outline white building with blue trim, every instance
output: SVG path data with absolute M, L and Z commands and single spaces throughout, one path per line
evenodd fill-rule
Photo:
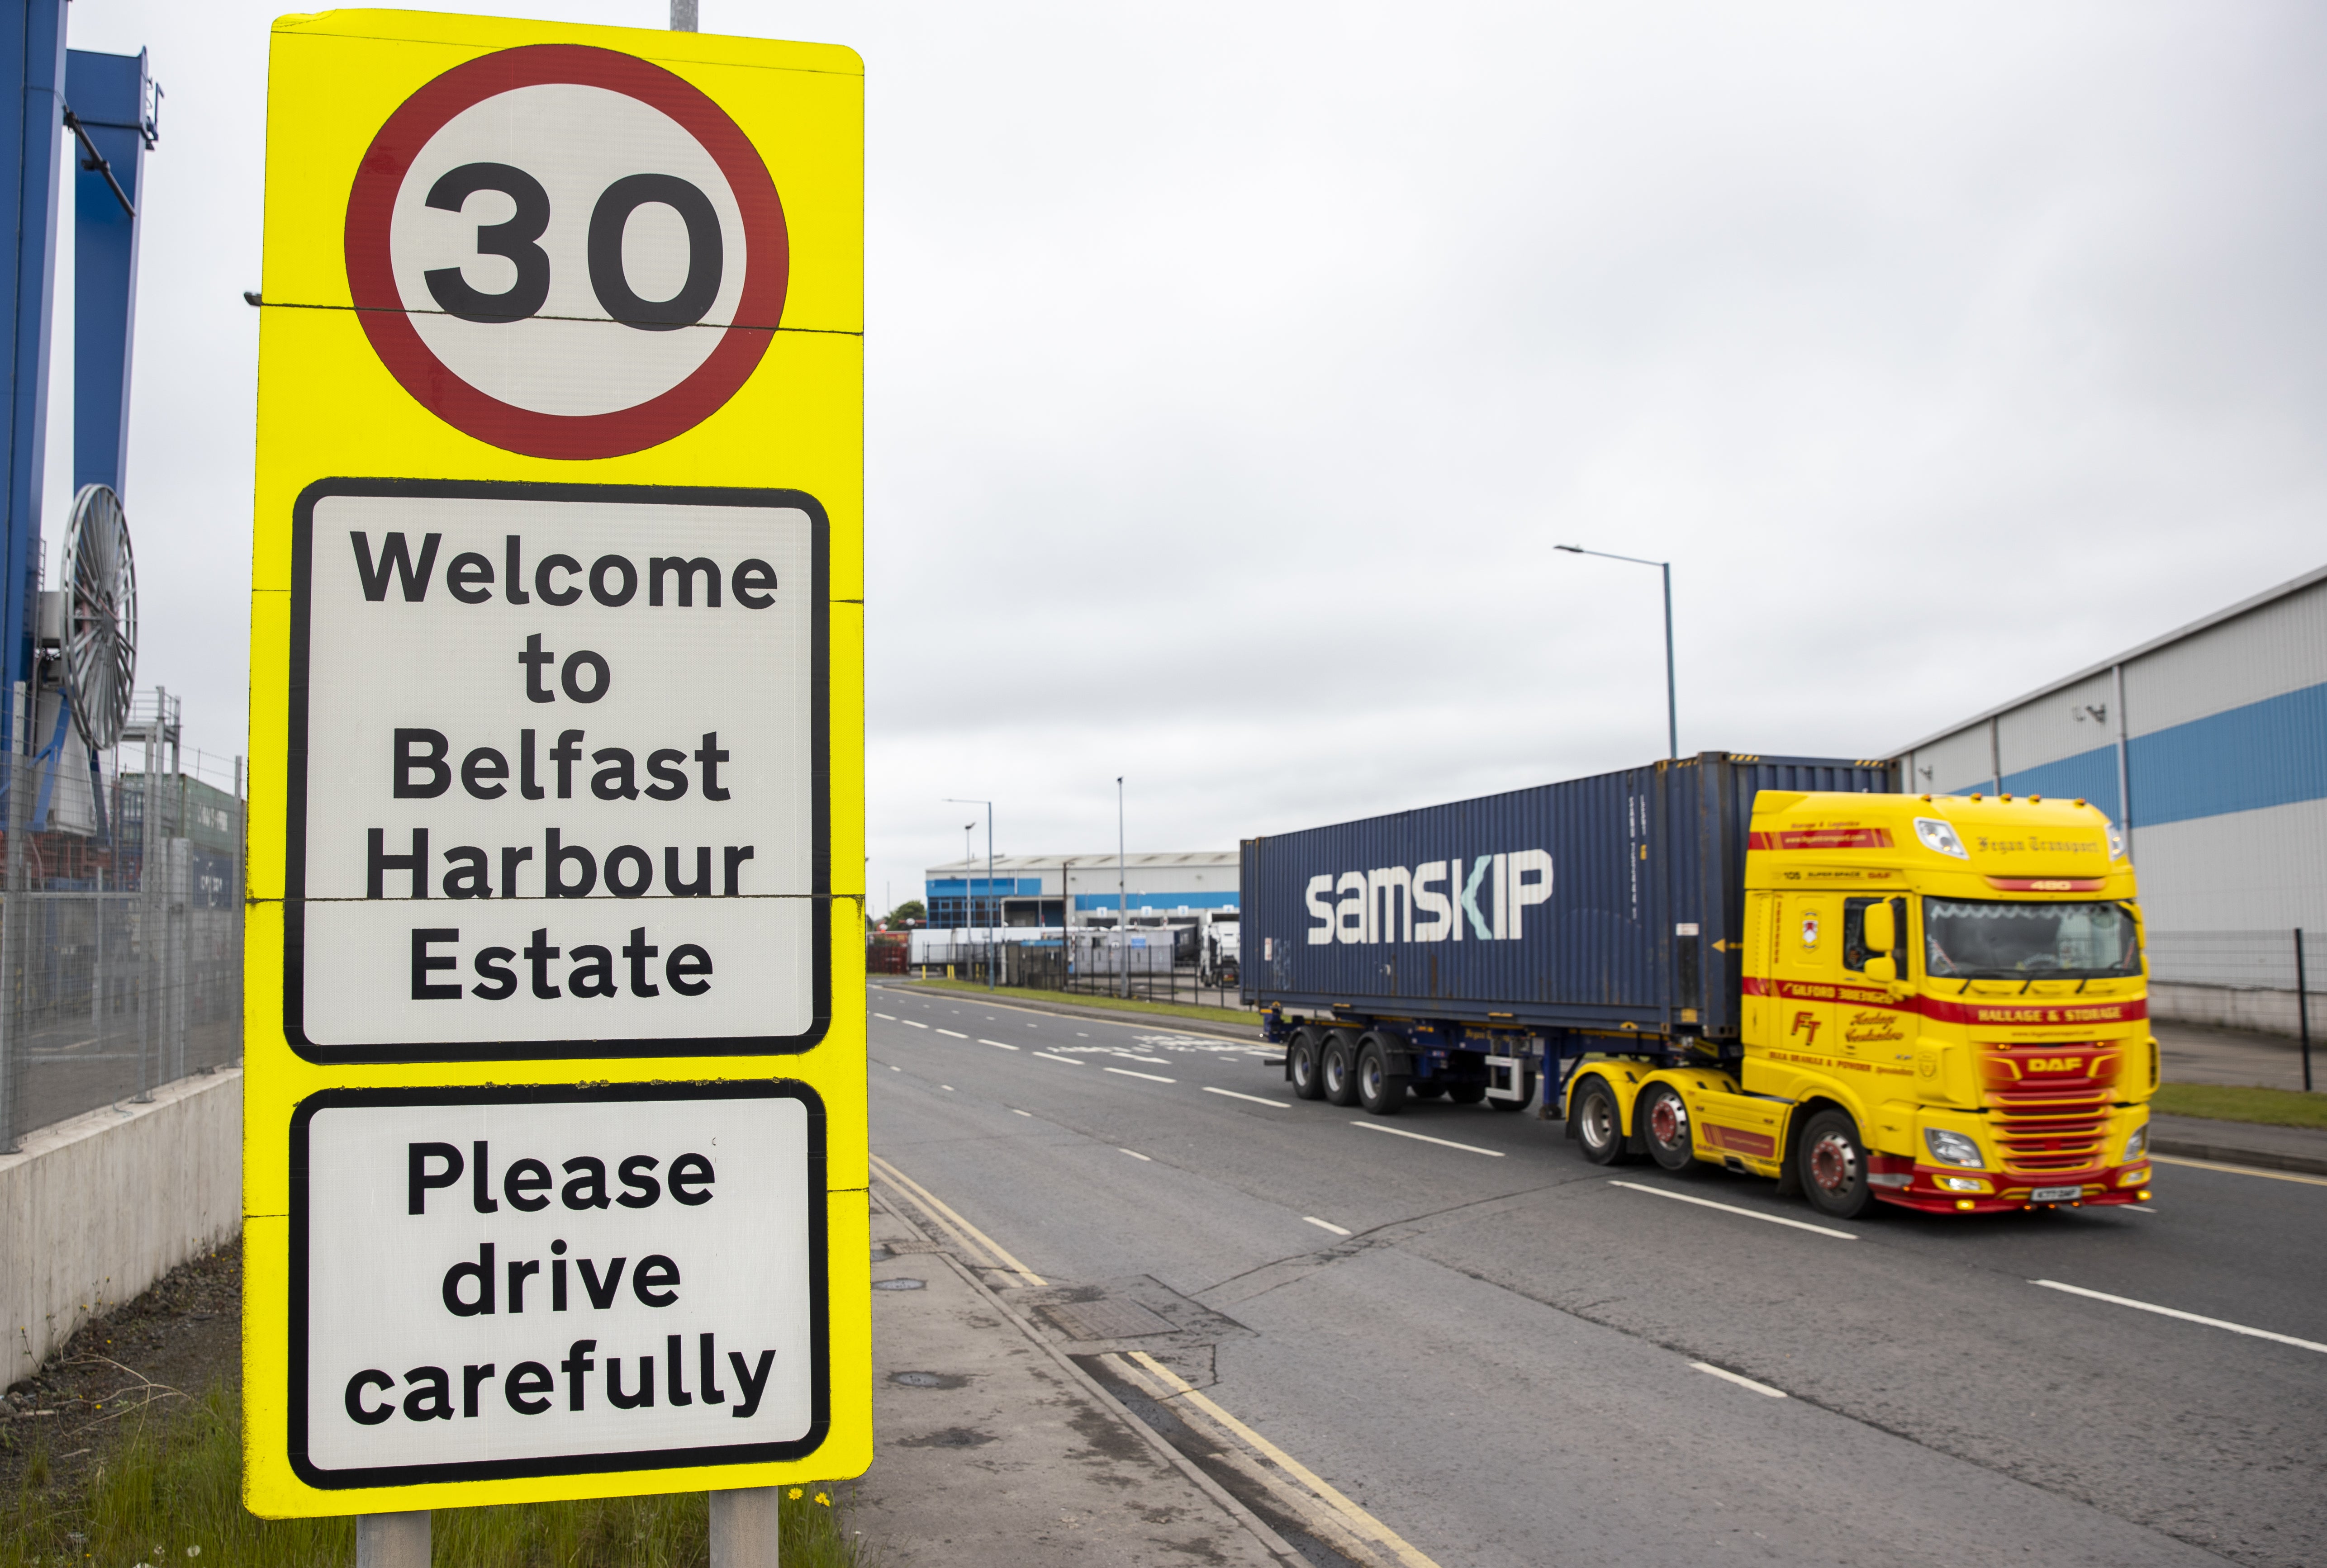
M 1239 861 L 1237 850 L 1230 851 L 1131 854 L 1119 864 L 1114 853 L 996 856 L 990 871 L 984 857 L 930 867 L 926 870 L 924 900 L 929 929 L 1038 928 L 1114 927 L 1120 904 L 1126 906 L 1131 928 L 1237 919 L 1239 911 Z
M 2306 931 L 2306 946 L 2322 960 L 2327 948 L 2327 567 L 2236 604 L 1925 739 L 1896 754 L 1905 789 L 1939 793 L 1990 792 L 2088 798 L 2128 830 L 2152 947 L 2182 935 Z

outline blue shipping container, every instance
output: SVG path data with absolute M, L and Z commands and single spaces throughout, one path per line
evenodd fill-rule
M 1731 1036 L 1737 1031 L 1743 871 L 1753 798 L 1762 789 L 1890 792 L 1898 785 L 1889 762 L 1706 752 L 1693 758 L 1242 843 L 1244 999 L 1249 1003 L 1530 1029 L 1603 1029 Z

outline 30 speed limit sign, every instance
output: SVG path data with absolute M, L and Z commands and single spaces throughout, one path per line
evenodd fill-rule
M 844 48 L 413 14 L 337 12 L 278 23 L 271 69 L 253 610 L 253 752 L 246 1019 L 247 1501 L 271 1517 L 354 1513 L 845 1478 L 870 1462 L 861 868 L 861 65 Z
M 360 163 L 347 210 L 346 246 L 350 292 L 373 348 L 412 397 L 461 430 L 510 451 L 558 459 L 605 458 L 655 446 L 694 426 L 726 402 L 755 371 L 782 316 L 790 263 L 782 203 L 758 151 L 718 103 L 675 72 L 637 57 L 598 47 L 546 43 L 496 51 L 444 72 L 407 98 L 380 128 Z

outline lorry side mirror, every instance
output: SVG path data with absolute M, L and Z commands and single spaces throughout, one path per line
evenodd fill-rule
M 1870 904 L 1863 911 L 1863 945 L 1870 954 L 1888 954 L 1894 948 L 1896 941 L 1894 912 L 1888 901 Z
M 1883 983 L 1896 982 L 1897 976 L 1897 961 L 1889 956 L 1876 956 L 1869 958 L 1865 964 L 1864 972 L 1869 981 Z

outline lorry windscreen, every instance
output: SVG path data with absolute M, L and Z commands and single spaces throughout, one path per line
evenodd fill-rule
M 1928 898 L 1923 901 L 1928 974 L 1934 977 L 1984 978 L 2104 978 L 2133 976 L 2140 972 L 2136 929 L 2131 910 L 2117 902 L 1999 901 Z

